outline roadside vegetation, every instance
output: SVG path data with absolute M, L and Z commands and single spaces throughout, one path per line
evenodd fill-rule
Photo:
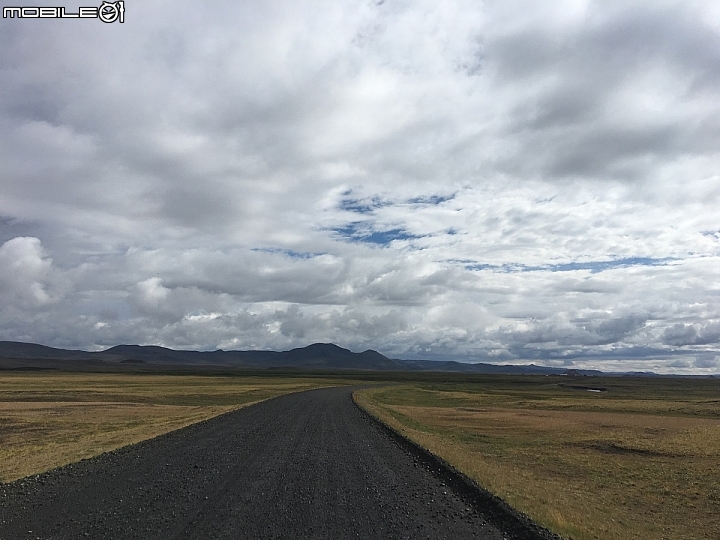
M 440 457 L 542 525 L 571 539 L 720 539 L 720 380 L 696 379 L 606 378 L 515 376 L 473 377 L 471 382 L 426 380 L 364 390 L 355 394 L 356 401 L 372 414 Z
M 0 373 L 0 482 L 7 482 L 147 439 L 238 408 L 285 393 L 348 383 L 345 379 L 280 374 L 251 376 L 166 375 L 156 374 L 20 373 Z
M 307 372 L 264 371 L 257 372 L 160 374 L 156 373 L 92 373 L 0 372 L 0 482 L 7 482 L 143 440 L 284 393 L 328 386 L 385 383 L 355 393 L 357 402 L 377 417 L 442 458 L 547 528 L 573 539 L 719 539 L 720 523 L 720 381 L 705 379 L 674 379 L 496 376 L 439 373 Z

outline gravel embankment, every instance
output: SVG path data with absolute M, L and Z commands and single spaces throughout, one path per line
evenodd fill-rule
M 545 533 L 506 527 L 493 511 L 483 512 L 481 499 L 461 488 L 434 465 L 372 420 L 352 403 L 350 388 L 334 388 L 287 395 L 240 410 L 126 448 L 0 487 L 0 539 L 162 538 L 440 538 L 459 539 L 546 538 Z M 495 527 L 489 520 L 505 528 L 506 533 Z

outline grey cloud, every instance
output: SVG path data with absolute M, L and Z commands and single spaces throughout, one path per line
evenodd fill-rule
M 557 353 L 564 351 L 571 351 L 584 347 L 588 348 L 625 342 L 627 338 L 639 331 L 645 325 L 647 317 L 636 314 L 631 314 L 626 316 L 610 319 L 599 318 L 585 321 L 569 321 L 556 316 L 544 321 L 537 321 L 530 323 L 528 328 L 519 329 L 501 328 L 497 337 L 507 348 L 515 350 L 517 354 L 526 354 L 530 351 L 553 351 Z
M 577 292 L 589 294 L 598 294 L 619 293 L 622 289 L 622 285 L 618 283 L 599 279 L 585 278 L 583 279 L 568 279 L 558 282 L 556 286 L 558 291 Z
M 558 155 L 549 160 L 546 171 L 553 177 L 596 176 L 607 174 L 612 178 L 618 178 L 634 180 L 642 177 L 645 168 L 639 164 L 649 156 L 671 153 L 677 146 L 673 140 L 680 136 L 676 128 L 659 125 L 639 128 L 634 128 L 617 125 L 592 133 L 585 133 L 574 139 L 568 140 L 565 146 L 558 144 L 560 151 Z
M 508 169 L 519 174 L 541 171 L 546 178 L 587 177 L 598 179 L 648 180 L 647 160 L 651 158 L 668 162 L 680 155 L 705 151 L 709 141 L 716 148 L 719 134 L 689 121 L 683 112 L 692 97 L 702 100 L 717 90 L 720 56 L 716 31 L 706 23 L 704 14 L 694 6 L 664 5 L 636 3 L 628 5 L 610 4 L 590 6 L 574 26 L 556 28 L 533 24 L 518 25 L 513 33 L 499 36 L 486 46 L 498 71 L 500 87 L 510 86 L 518 89 L 519 94 L 507 135 L 520 139 L 527 166 L 522 166 L 509 157 Z M 650 95 L 644 100 L 628 102 L 635 86 L 638 92 L 655 93 L 660 100 L 672 99 L 673 110 L 659 109 Z M 712 106 L 711 116 L 717 115 L 717 108 Z M 693 79 L 705 81 L 700 86 Z M 527 90 L 519 88 L 528 82 Z
M 668 367 L 674 368 L 687 369 L 691 367 L 691 363 L 686 360 L 675 360 L 673 361 L 668 363 Z
M 648 317 L 638 314 L 631 314 L 622 317 L 601 321 L 595 321 L 587 325 L 586 329 L 596 334 L 598 338 L 598 343 L 603 344 L 614 343 L 620 341 L 636 332 L 644 326 Z
M 717 368 L 720 364 L 716 354 L 704 354 L 699 356 L 695 358 L 694 366 L 700 368 Z
M 321 315 L 306 314 L 296 305 L 292 305 L 284 312 L 276 312 L 275 316 L 280 323 L 280 332 L 285 336 L 315 341 L 332 340 L 346 340 L 346 335 L 358 336 L 353 339 L 356 343 L 361 335 L 360 342 L 369 342 L 405 330 L 407 326 L 407 322 L 400 312 L 394 309 L 379 315 L 370 315 L 359 309 L 334 310 L 329 313 Z
M 716 344 L 720 343 L 720 323 L 714 322 L 715 323 L 697 324 L 689 324 L 677 323 L 665 329 L 662 335 L 662 342 L 668 345 L 677 346 L 703 345 Z
M 697 331 L 695 327 L 691 325 L 687 325 L 678 323 L 673 325 L 665 330 L 663 333 L 662 338 L 663 343 L 670 345 L 683 346 L 681 345 L 693 344 L 697 338 Z
M 194 287 L 177 287 L 169 288 L 164 285 L 162 279 L 155 277 L 140 282 L 131 290 L 130 300 L 140 313 L 148 317 L 156 323 L 170 323 L 182 320 L 186 315 L 200 310 L 212 312 L 224 308 L 221 296 L 207 293 Z
M 717 231 L 720 51 L 716 14 L 706 3 L 609 2 L 585 4 L 465 1 L 374 4 L 303 0 L 268 4 L 174 2 L 173 8 L 151 1 L 129 7 L 125 25 L 73 25 L 60 21 L 0 20 L 0 338 L 94 348 L 125 342 L 164 344 L 184 348 L 284 348 L 319 340 L 419 357 L 561 362 L 592 356 L 611 361 L 663 357 L 672 371 L 713 370 L 676 355 L 718 353 L 720 309 L 712 283 L 718 283 L 718 243 L 707 231 Z M 364 229 L 351 228 L 360 216 Z
M 162 198 L 163 213 L 171 220 L 182 226 L 204 229 L 210 227 L 222 226 L 233 219 L 239 212 L 242 216 L 242 210 L 237 203 L 233 204 L 232 197 L 221 185 L 215 190 L 209 192 L 207 184 L 199 183 L 193 186 L 169 186 Z

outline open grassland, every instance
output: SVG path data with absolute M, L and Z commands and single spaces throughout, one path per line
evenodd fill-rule
M 441 457 L 488 489 L 551 530 L 573 539 L 720 539 L 720 380 L 612 378 L 526 377 L 476 377 L 472 383 L 420 382 L 364 390 L 355 394 L 358 403 L 400 432 Z
M 320 387 L 347 384 L 347 380 L 293 376 L 216 376 L 137 374 L 39 373 L 10 373 L 0 373 L 0 482 L 7 482 L 147 439 L 246 405 L 286 393 Z

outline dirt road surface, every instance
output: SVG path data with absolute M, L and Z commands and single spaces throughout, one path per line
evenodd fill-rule
M 531 531 L 500 531 L 501 523 L 465 494 L 455 492 L 446 479 L 353 404 L 349 388 L 335 388 L 286 395 L 194 425 L 133 446 L 9 484 L 0 485 L 0 539 L 109 539 L 344 538 L 438 538 L 463 539 L 542 538 Z

